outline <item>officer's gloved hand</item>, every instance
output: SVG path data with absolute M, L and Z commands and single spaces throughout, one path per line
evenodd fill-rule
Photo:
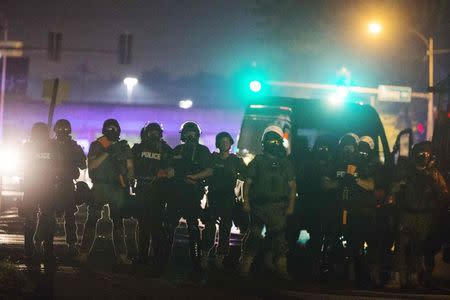
M 108 148 L 106 150 L 107 153 L 111 155 L 113 155 L 120 152 L 120 148 L 121 148 L 118 142 L 113 142 L 115 143 L 110 144 Z
M 108 147 L 107 151 L 111 158 L 115 160 L 126 160 L 127 158 L 125 151 L 122 151 L 122 148 L 120 144 L 118 143 L 113 143 L 115 144 L 112 144 Z

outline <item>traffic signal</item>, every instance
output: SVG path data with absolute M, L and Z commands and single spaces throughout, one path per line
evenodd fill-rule
M 132 41 L 133 37 L 131 34 L 125 33 L 127 34 L 122 34 L 119 36 L 118 53 L 118 63 L 121 64 L 129 64 L 131 63 L 132 55 Z
M 48 37 L 48 47 L 47 49 L 48 59 L 52 61 L 59 61 L 61 58 L 62 42 L 63 36 L 61 32 L 49 32 Z
M 416 127 L 419 134 L 422 135 L 425 133 L 425 127 L 423 123 L 419 122 L 417 125 L 417 127 Z
M 256 93 L 259 93 L 261 91 L 262 85 L 260 81 L 258 80 L 253 80 L 252 81 L 251 80 L 249 84 L 249 88 L 252 92 Z

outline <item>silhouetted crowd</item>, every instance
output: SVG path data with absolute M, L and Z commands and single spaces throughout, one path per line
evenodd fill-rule
M 216 137 L 217 152 L 211 153 L 207 147 L 198 143 L 202 132 L 195 122 L 185 122 L 180 129 L 181 144 L 172 149 L 164 140 L 162 124 L 150 123 L 141 128 L 141 142 L 130 147 L 126 140 L 120 139 L 121 129 L 117 120 L 109 119 L 104 122 L 101 137 L 92 142 L 86 157 L 81 147 L 71 138 L 71 123 L 63 119 L 57 121 L 53 129 L 56 137 L 51 140 L 48 126 L 43 123 L 34 123 L 29 140 L 24 145 L 24 196 L 18 212 L 24 218 L 25 260 L 29 269 L 38 269 L 42 261 L 46 270 L 55 270 L 57 263 L 53 247 L 56 228 L 56 215 L 64 214 L 67 251 L 82 265 L 87 263 L 96 235 L 96 225 L 106 204 L 109 208 L 115 254 L 118 264 L 148 264 L 158 276 L 164 273 L 170 262 L 175 231 L 182 217 L 186 221 L 189 238 L 189 250 L 194 272 L 201 273 L 211 269 L 224 270 L 224 262 L 230 251 L 230 234 L 233 223 L 241 230 L 242 248 L 237 270 L 242 277 L 251 276 L 253 264 L 261 263 L 266 270 L 283 280 L 291 280 L 290 267 L 292 254 L 298 247 L 298 239 L 302 230 L 307 230 L 310 238 L 306 245 L 312 263 L 310 276 L 321 281 L 340 274 L 358 286 L 401 288 L 430 285 L 435 256 L 450 235 L 448 188 L 434 158 L 431 143 L 423 142 L 414 145 L 408 156 L 398 153 L 394 167 L 381 163 L 377 146 L 370 136 L 359 137 L 351 133 L 338 137 L 323 135 L 316 138 L 314 146 L 292 156 L 286 148 L 284 130 L 274 125 L 267 127 L 261 137 L 261 151 L 246 165 L 242 158 L 230 152 L 234 141 L 228 132 L 219 132 Z M 127 254 L 123 219 L 130 217 L 138 221 L 138 256 L 131 259 Z M 74 214 L 82 203 L 88 206 L 88 213 L 80 246 L 78 241 Z M 79 181 L 80 171 L 87 168 L 92 185 Z M 206 195 L 205 207 L 200 204 Z

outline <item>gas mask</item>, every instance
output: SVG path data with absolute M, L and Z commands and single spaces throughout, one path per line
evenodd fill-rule
M 56 133 L 56 136 L 57 140 L 66 141 L 71 139 L 70 133 L 70 129 L 65 127 L 61 127 L 57 129 L 55 133 Z
M 115 127 L 110 127 L 108 128 L 107 128 L 104 135 L 106 136 L 109 141 L 113 142 L 117 142 L 119 140 L 120 134 L 119 130 Z
M 429 163 L 431 158 L 431 154 L 428 152 L 418 152 L 414 157 L 414 162 L 417 168 L 421 169 L 425 169 L 428 165 Z
M 266 152 L 268 154 L 275 156 L 280 157 L 283 155 L 284 149 L 282 143 L 277 139 L 270 139 L 264 142 L 264 152 Z
M 186 144 L 191 145 L 196 144 L 198 142 L 198 138 L 196 132 L 192 131 L 187 131 L 184 135 L 184 140 Z
M 157 144 L 161 139 L 161 136 L 159 132 L 154 130 L 152 130 L 148 132 L 145 140 L 145 144 L 152 146 Z
M 345 145 L 342 151 L 342 158 L 345 163 L 349 163 L 354 161 L 355 155 L 355 147 L 351 145 Z

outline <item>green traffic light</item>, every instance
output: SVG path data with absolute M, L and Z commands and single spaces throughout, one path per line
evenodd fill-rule
M 261 82 L 257 81 L 259 80 L 254 80 L 249 83 L 249 87 L 252 92 L 257 93 L 261 91 L 262 86 Z

